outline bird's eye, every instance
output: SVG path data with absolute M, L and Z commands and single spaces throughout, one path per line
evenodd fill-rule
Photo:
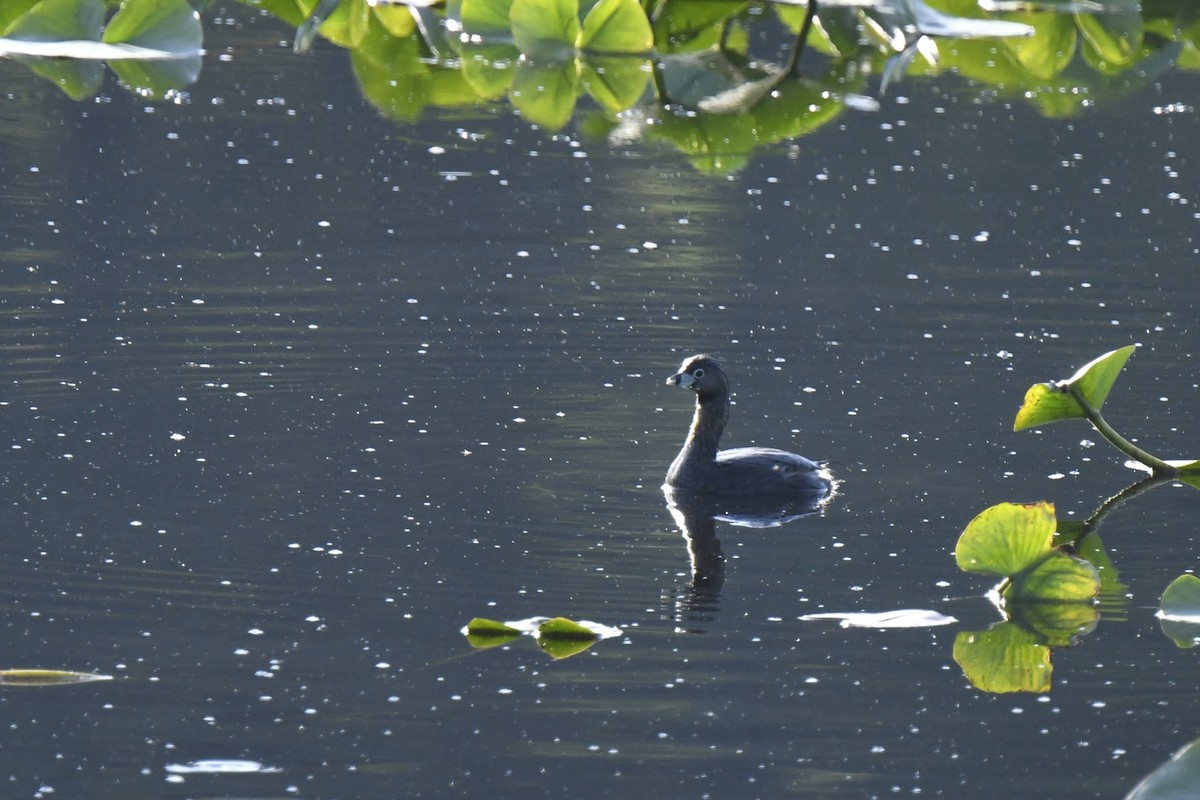
M 704 377 L 705 371 L 703 368 L 699 368 L 694 370 L 692 374 L 693 378 L 698 379 Z

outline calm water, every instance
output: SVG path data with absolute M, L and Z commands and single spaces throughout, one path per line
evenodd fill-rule
M 850 114 L 792 149 L 764 153 L 731 179 L 696 174 L 681 157 L 646 146 L 618 152 L 571 129 L 551 136 L 502 109 L 390 124 L 359 100 L 344 54 L 326 45 L 297 58 L 281 25 L 229 8 L 245 24 L 210 27 L 204 73 L 182 104 L 149 106 L 110 82 L 102 98 L 75 104 L 13 62 L 0 62 L 3 291 L 4 558 L 2 665 L 111 673 L 115 682 L 1 692 L 0 776 L 7 797 L 886 797 L 1119 797 L 1196 736 L 1197 656 L 1164 638 L 1153 615 L 1167 583 L 1195 564 L 1195 490 L 1165 486 L 1114 513 L 1102 536 L 1129 592 L 1076 647 L 1056 650 L 1049 695 L 994 695 L 972 688 L 950 654 L 956 631 L 983 629 L 1000 618 L 983 597 L 991 582 L 956 570 L 951 551 L 966 521 L 992 503 L 1046 499 L 1082 518 L 1136 476 L 1083 424 L 1012 434 L 1011 419 L 1029 383 L 1063 377 L 1108 348 L 1142 342 L 1105 409 L 1114 425 L 1168 456 L 1196 455 L 1197 162 L 1195 114 L 1159 111 L 1200 101 L 1187 74 L 1076 120 L 1045 120 L 1019 105 L 973 99 L 956 78 L 906 82 L 873 113 Z M 686 546 L 658 488 L 690 419 L 690 396 L 662 384 L 684 356 L 702 350 L 722 356 L 737 392 L 728 444 L 774 444 L 832 461 L 843 490 L 824 511 L 773 529 L 715 525 L 727 568 L 720 589 L 693 588 Z M 562 615 L 622 626 L 627 634 L 557 663 L 527 640 L 475 653 L 458 631 L 468 619 Z M 798 620 L 809 612 L 930 608 L 961 620 L 946 628 L 875 631 Z M 257 762 L 256 772 L 204 771 L 209 758 Z

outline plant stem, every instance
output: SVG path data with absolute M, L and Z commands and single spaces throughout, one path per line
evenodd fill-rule
M 1164 477 L 1170 477 L 1176 475 L 1177 471 L 1175 467 L 1145 451 L 1130 442 L 1115 431 L 1104 419 L 1098 409 L 1091 406 L 1075 386 L 1071 386 L 1068 390 L 1084 411 L 1088 420 L 1100 434 L 1119 450 L 1139 462 L 1150 468 L 1155 476 Z

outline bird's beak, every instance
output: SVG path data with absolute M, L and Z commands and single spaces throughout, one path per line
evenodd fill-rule
M 694 380 L 690 374 L 685 372 L 681 372 L 666 379 L 666 384 L 678 386 L 685 388 L 689 387 L 693 384 Z

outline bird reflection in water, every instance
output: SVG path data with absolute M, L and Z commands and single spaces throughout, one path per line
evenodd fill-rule
M 790 524 L 803 517 L 821 513 L 837 495 L 837 481 L 831 481 L 829 492 L 819 495 L 813 494 L 725 496 L 683 491 L 667 485 L 662 486 L 667 506 L 687 545 L 691 571 L 690 582 L 677 588 L 670 597 L 673 619 L 687 632 L 703 632 L 696 625 L 711 621 L 719 610 L 721 593 L 725 577 L 725 562 L 716 528 L 719 521 L 732 526 L 757 529 L 774 528 Z

